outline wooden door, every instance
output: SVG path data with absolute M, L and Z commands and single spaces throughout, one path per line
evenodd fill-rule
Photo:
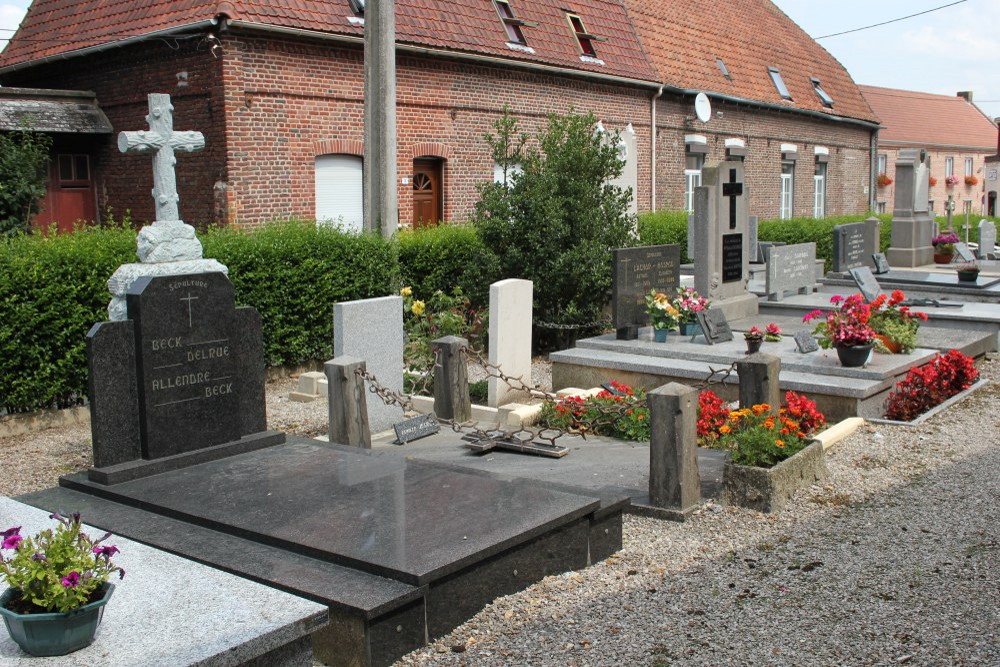
M 96 205 L 92 171 L 89 156 L 85 154 L 56 154 L 50 164 L 46 198 L 43 202 L 41 210 L 34 220 L 35 225 L 43 229 L 55 222 L 60 233 L 71 232 L 77 222 L 94 222 L 96 218 Z
M 442 161 L 434 159 L 415 159 L 413 169 L 413 227 L 436 225 L 442 218 Z

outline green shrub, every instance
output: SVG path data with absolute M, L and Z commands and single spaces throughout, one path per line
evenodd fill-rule
M 136 260 L 135 230 L 118 228 L 84 228 L 71 235 L 22 235 L 0 240 L 0 342 L 0 406 L 12 413 L 52 407 L 64 408 L 80 403 L 85 395 L 87 378 L 86 334 L 93 324 L 107 319 L 108 292 L 107 281 L 120 264 Z
M 202 237 L 206 257 L 213 257 L 228 266 L 238 305 L 253 306 L 262 316 L 266 362 L 273 366 L 329 359 L 333 351 L 332 313 L 335 302 L 394 294 L 398 278 L 398 259 L 395 245 L 377 235 L 345 233 L 333 227 L 316 225 L 311 222 L 292 221 L 269 224 L 249 232 L 235 228 L 213 228 Z
M 25 130 L 10 132 L 0 132 L 0 235 L 22 232 L 29 229 L 32 217 L 40 210 L 40 203 L 46 192 L 46 169 L 49 149 L 52 143 L 50 135 Z
M 411 287 L 414 293 L 423 296 L 429 296 L 438 291 L 450 294 L 456 286 L 477 306 L 485 306 L 488 301 L 489 282 L 483 270 L 483 246 L 474 228 L 466 225 L 442 225 L 401 232 L 397 235 L 401 280 L 402 285 Z
M 694 260 L 686 254 L 687 244 L 687 222 L 688 214 L 684 211 L 660 211 L 653 213 L 646 213 L 639 216 L 638 223 L 638 229 L 640 244 L 645 246 L 667 244 L 679 244 L 681 248 L 681 262 L 686 263 Z

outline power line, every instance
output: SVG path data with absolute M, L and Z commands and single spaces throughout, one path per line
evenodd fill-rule
M 860 31 L 893 23 L 918 16 L 926 14 L 966 2 L 968 0 L 959 0 L 937 7 L 913 14 L 882 22 L 840 32 L 821 36 L 814 37 L 815 40 L 823 39 L 842 35 Z

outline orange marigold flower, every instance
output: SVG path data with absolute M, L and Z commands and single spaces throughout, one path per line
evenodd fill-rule
M 752 410 L 753 414 L 758 415 L 762 414 L 770 410 L 770 406 L 767 404 L 757 404 L 752 406 Z
M 644 420 L 644 415 L 641 413 L 639 413 L 636 418 L 640 421 Z
M 784 447 L 785 446 L 785 442 L 783 440 L 777 439 L 775 441 L 776 446 L 780 447 Z
M 766 428 L 771 429 L 774 427 L 775 423 L 773 417 L 765 420 L 764 425 Z
M 806 436 L 805 432 L 799 431 L 795 434 L 800 438 L 805 438 Z
M 726 434 L 730 433 L 732 429 L 727 425 L 723 425 L 719 427 L 719 432 L 725 434 Z

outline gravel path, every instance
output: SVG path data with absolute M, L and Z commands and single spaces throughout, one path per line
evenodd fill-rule
M 547 578 L 519 594 L 497 600 L 451 634 L 399 661 L 403 665 L 833 665 L 1000 665 L 1000 448 L 999 385 L 991 385 L 917 427 L 867 426 L 826 453 L 831 476 L 821 485 L 802 491 L 793 506 L 773 516 L 708 503 L 684 525 L 627 516 L 623 551 L 584 571 Z M 13 495 L 53 485 L 59 474 L 89 466 L 89 428 L 71 427 L 0 440 L 0 494 Z M 269 425 L 295 433 L 312 436 L 326 430 L 325 402 L 293 403 L 286 398 L 296 381 L 288 379 L 268 383 Z M 980 371 L 996 383 L 1000 378 L 1000 361 L 985 361 Z

